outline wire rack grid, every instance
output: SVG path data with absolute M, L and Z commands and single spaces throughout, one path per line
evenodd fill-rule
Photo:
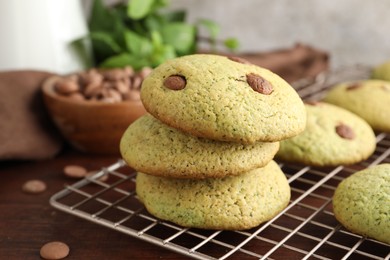
M 373 155 L 365 161 L 355 165 L 324 168 L 283 164 L 279 165 L 288 178 L 291 189 L 291 201 L 285 209 L 271 220 L 253 229 L 242 231 L 218 231 L 184 228 L 169 222 L 159 220 L 148 213 L 135 194 L 135 172 L 121 160 L 97 173 L 63 189 L 51 197 L 50 202 L 53 207 L 92 222 L 118 231 L 195 259 L 287 259 L 356 259 L 390 259 L 390 246 L 381 242 L 354 234 L 343 228 L 334 217 L 332 210 L 332 196 L 339 182 L 356 171 L 382 163 L 390 163 L 390 135 L 385 133 L 377 133 L 377 147 Z M 368 69 L 363 67 L 354 67 L 320 75 L 313 80 L 297 82 L 293 85 L 304 100 L 319 100 L 326 91 L 328 87 L 340 81 L 353 80 L 367 77 Z M 108 175 L 108 180 L 100 181 L 104 175 Z

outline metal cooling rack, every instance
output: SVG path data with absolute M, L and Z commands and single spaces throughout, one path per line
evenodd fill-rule
M 290 183 L 292 195 L 289 206 L 273 219 L 255 228 L 244 231 L 215 231 L 185 228 L 157 219 L 149 214 L 138 200 L 135 193 L 135 173 L 121 160 L 95 174 L 67 187 L 50 198 L 51 205 L 58 209 L 92 222 L 118 231 L 187 256 L 198 259 L 288 259 L 337 259 L 390 259 L 390 246 L 380 242 L 351 233 L 342 227 L 335 219 L 332 212 L 332 194 L 341 180 L 359 170 L 381 163 L 390 163 L 390 134 L 377 133 L 377 151 L 367 160 L 355 165 L 330 168 L 305 167 L 289 164 L 279 164 Z M 319 100 L 328 87 L 340 81 L 366 78 L 369 72 L 366 67 L 354 67 L 319 75 L 315 80 L 297 82 L 293 85 L 304 100 Z M 103 175 L 108 175 L 108 181 L 99 181 Z

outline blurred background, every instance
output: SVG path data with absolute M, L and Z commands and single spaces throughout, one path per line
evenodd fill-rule
M 168 9 L 174 10 L 184 9 L 187 13 L 187 21 L 193 23 L 200 19 L 213 19 L 220 27 L 219 38 L 235 37 L 240 41 L 239 53 L 258 52 L 265 52 L 291 47 L 298 43 L 306 44 L 325 51 L 329 54 L 331 68 L 360 64 L 371 66 L 376 65 L 390 59 L 390 37 L 388 31 L 390 24 L 390 1 L 386 0 L 367 1 L 363 0 L 346 0 L 342 1 L 334 0 L 325 1 L 317 0 L 297 0 L 293 1 L 283 0 L 270 1 L 264 0 L 216 0 L 212 1 L 204 0 L 171 0 Z M 0 51 L 0 69 L 18 68 L 39 62 L 38 69 L 48 69 L 63 73 L 79 69 L 81 65 L 74 54 L 58 57 L 59 52 L 71 52 L 65 44 L 87 33 L 87 27 L 85 23 L 93 0 L 60 0 L 56 1 L 44 0 L 31 1 L 15 0 L 13 1 L 0 1 L 0 31 L 2 35 L 2 47 Z M 106 5 L 110 5 L 121 2 L 117 0 L 103 0 Z
M 390 58 L 390 36 L 388 32 L 390 25 L 390 1 L 384 0 L 369 1 L 359 0 L 330 0 L 326 1 L 316 0 L 297 0 L 293 1 L 285 0 L 270 1 L 266 0 L 216 0 L 212 1 L 204 0 L 171 0 L 171 8 L 184 8 L 188 10 L 188 20 L 193 21 L 200 18 L 213 19 L 221 25 L 221 37 L 237 37 L 241 44 L 240 51 L 247 52 L 263 52 L 275 49 L 290 47 L 298 42 L 310 45 L 328 51 L 331 57 L 330 61 L 332 67 L 336 67 L 358 64 L 375 65 Z

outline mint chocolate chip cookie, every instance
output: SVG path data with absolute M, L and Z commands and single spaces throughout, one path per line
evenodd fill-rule
M 371 78 L 374 79 L 390 81 L 390 61 L 387 61 L 383 63 L 378 65 L 373 68 L 371 74 Z
M 258 141 L 273 142 L 294 136 L 303 131 L 306 123 L 306 114 L 303 103 L 294 89 L 284 80 L 277 75 L 266 69 L 244 62 L 240 59 L 204 54 L 195 54 L 172 59 L 158 66 L 143 82 L 141 90 L 141 99 L 147 111 L 165 124 L 196 136 L 215 140 L 245 143 L 254 143 Z
M 324 101 L 331 103 L 344 108 L 358 115 L 370 124 L 374 130 L 386 132 L 390 132 L 390 82 L 381 80 L 363 80 L 361 81 L 341 83 L 333 87 L 325 96 Z
M 338 186 L 333 197 L 333 209 L 336 219 L 346 228 L 352 232 L 365 236 L 390 244 L 390 164 L 381 164 L 355 173 L 342 181 Z
M 267 166 L 249 171 L 243 174 L 222 178 L 208 178 L 199 180 L 158 177 L 141 173 L 137 173 L 136 184 L 136 191 L 139 198 L 145 205 L 146 209 L 153 215 L 158 218 L 175 223 L 182 226 L 206 229 L 219 229 L 234 230 L 249 229 L 269 220 L 283 210 L 289 202 L 290 196 L 290 187 L 284 174 L 275 162 L 271 161 Z
M 376 147 L 376 140 L 375 135 L 371 127 L 361 118 L 349 111 L 331 104 L 323 102 L 312 102 L 306 104 L 307 116 L 307 125 L 305 131 L 294 137 L 280 142 L 280 149 L 275 158 L 285 161 L 317 166 L 334 166 L 342 164 L 352 164 L 367 159 L 374 151 Z
M 193 178 L 222 177 L 230 175 L 237 175 L 250 170 L 264 166 L 273 159 L 279 147 L 279 143 L 275 142 L 247 144 L 217 141 L 193 136 L 166 125 L 148 114 L 133 122 L 125 132 L 121 140 L 120 149 L 123 159 L 133 168 L 137 171 L 159 176 L 182 178 Z

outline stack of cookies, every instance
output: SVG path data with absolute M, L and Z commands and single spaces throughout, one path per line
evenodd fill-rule
M 273 159 L 279 148 L 279 141 L 295 136 L 304 130 L 306 123 L 306 112 L 303 102 L 293 88 L 281 78 L 270 71 L 248 63 L 238 58 L 213 55 L 195 54 L 170 60 L 156 68 L 144 81 L 141 90 L 141 100 L 149 113 L 131 124 L 122 137 L 120 149 L 123 158 L 129 166 L 137 171 L 136 188 L 137 195 L 150 213 L 158 218 L 176 223 L 181 226 L 208 229 L 217 229 L 238 230 L 252 228 L 270 219 L 285 208 L 290 198 L 290 187 L 284 174 Z

